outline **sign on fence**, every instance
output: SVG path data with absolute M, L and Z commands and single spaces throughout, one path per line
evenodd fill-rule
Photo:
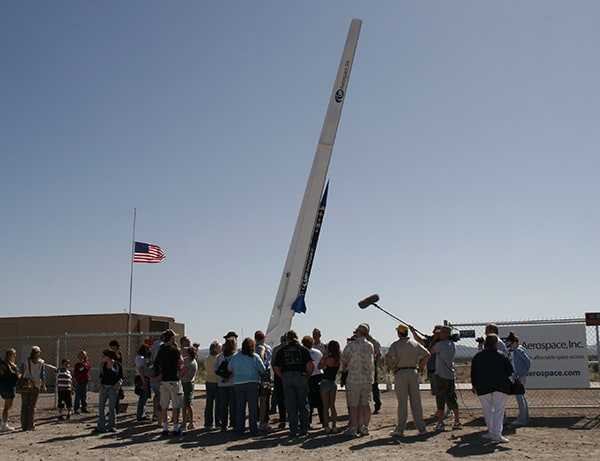
M 543 389 L 548 388 L 589 388 L 588 350 L 587 352 L 585 325 L 570 324 L 556 325 L 544 325 L 501 327 L 499 332 L 502 338 L 507 338 L 509 330 L 514 331 L 519 338 L 519 342 L 527 351 L 532 363 L 527 380 L 527 388 Z

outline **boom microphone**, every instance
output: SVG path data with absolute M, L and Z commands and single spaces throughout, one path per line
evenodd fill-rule
M 426 336 L 426 335 L 409 324 L 382 308 L 377 304 L 380 298 L 378 294 L 374 294 L 358 302 L 359 308 L 364 309 L 371 305 L 372 305 L 383 312 L 399 322 L 408 326 L 414 329 L 418 333 L 422 336 Z
M 369 306 L 373 304 L 374 305 L 380 298 L 378 294 L 374 294 L 358 302 L 358 304 L 359 308 L 364 309 Z

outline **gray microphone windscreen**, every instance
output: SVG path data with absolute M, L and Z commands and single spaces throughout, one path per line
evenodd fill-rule
M 359 308 L 364 309 L 370 305 L 376 303 L 380 299 L 378 294 L 374 294 L 358 302 L 358 304 Z

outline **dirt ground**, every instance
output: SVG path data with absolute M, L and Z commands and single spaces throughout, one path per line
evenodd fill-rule
M 257 437 L 240 437 L 231 432 L 206 431 L 198 429 L 186 432 L 181 438 L 162 437 L 159 429 L 154 423 L 136 423 L 132 391 L 128 410 L 118 416 L 118 432 L 114 434 L 91 435 L 97 419 L 97 409 L 93 407 L 90 415 L 73 415 L 69 421 L 58 422 L 53 408 L 54 396 L 48 395 L 41 396 L 36 417 L 36 430 L 31 432 L 16 431 L 0 435 L 1 460 L 60 460 L 73 457 L 84 459 L 90 456 L 96 461 L 129 460 L 170 460 L 185 459 L 246 460 L 281 459 L 292 460 L 365 459 L 376 460 L 383 459 L 442 460 L 472 456 L 488 460 L 598 459 L 600 452 L 598 445 L 600 433 L 600 408 L 531 409 L 531 425 L 524 427 L 505 429 L 504 434 L 511 442 L 504 444 L 491 443 L 480 437 L 484 430 L 484 422 L 476 399 L 466 393 L 461 394 L 462 407 L 461 418 L 464 429 L 433 432 L 434 399 L 428 392 L 422 391 L 422 399 L 430 433 L 420 437 L 410 422 L 403 439 L 392 438 L 389 433 L 394 429 L 396 417 L 396 401 L 394 392 L 382 392 L 383 407 L 380 414 L 372 415 L 369 436 L 350 438 L 341 434 L 327 435 L 318 427 L 316 414 L 313 420 L 313 428 L 307 437 L 289 440 L 286 430 L 277 430 L 277 418 L 272 416 L 272 431 Z M 204 391 L 197 391 L 194 403 L 196 427 L 203 427 Z M 344 392 L 339 392 L 337 404 L 339 416 L 338 426 L 343 428 L 348 423 Z M 10 420 L 13 426 L 19 427 L 20 398 L 17 396 Z M 510 407 L 507 412 L 510 420 L 516 416 L 516 407 L 509 396 Z M 96 394 L 90 395 L 93 404 Z

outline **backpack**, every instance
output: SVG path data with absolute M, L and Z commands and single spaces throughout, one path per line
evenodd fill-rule
M 225 358 L 220 364 L 215 372 L 217 375 L 223 378 L 228 378 L 231 374 L 228 369 L 228 364 L 229 360 Z

